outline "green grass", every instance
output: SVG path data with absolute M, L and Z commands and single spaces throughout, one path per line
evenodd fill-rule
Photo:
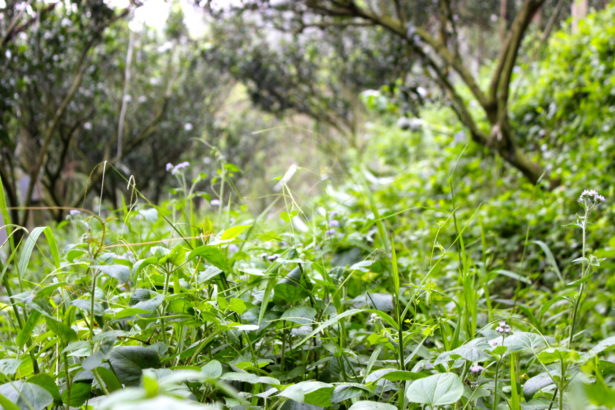
M 602 205 L 585 200 L 575 233 L 582 245 L 581 257 L 562 267 L 546 242 L 532 236 L 532 227 L 507 242 L 488 229 L 493 204 L 468 205 L 468 196 L 453 195 L 453 188 L 435 207 L 414 202 L 404 209 L 380 185 L 369 182 L 361 171 L 343 199 L 325 195 L 303 206 L 288 187 L 258 216 L 236 209 L 220 189 L 223 206 L 196 213 L 195 190 L 180 173 L 176 198 L 155 207 L 134 190 L 125 208 L 102 216 L 83 210 L 57 226 L 32 229 L 18 244 L 7 240 L 2 246 L 2 279 L 0 361 L 0 403 L 6 408 L 135 408 L 167 405 L 179 409 L 207 405 L 213 408 L 292 408 L 293 402 L 337 409 L 450 408 L 611 408 L 614 402 L 613 320 L 593 313 L 595 309 L 611 309 L 612 301 L 600 297 L 600 260 L 588 242 L 588 229 L 604 210 Z M 497 246 L 510 247 L 512 241 L 522 252 L 519 260 L 497 257 Z M 10 235 L 25 228 L 5 225 Z M 9 215 L 0 196 L 0 211 Z M 272 211 L 282 202 L 285 210 Z M 553 280 L 542 276 L 554 271 Z M 531 271 L 542 266 L 543 274 Z

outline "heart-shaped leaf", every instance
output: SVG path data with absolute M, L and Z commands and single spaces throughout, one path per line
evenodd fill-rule
M 463 384 L 459 377 L 453 373 L 440 373 L 428 377 L 417 380 L 411 384 L 406 391 L 406 398 L 411 402 L 415 403 L 426 404 L 433 407 L 456 403 L 462 397 L 464 390 Z

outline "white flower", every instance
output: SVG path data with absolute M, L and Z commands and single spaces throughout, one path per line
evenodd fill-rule
M 193 125 L 190 123 L 186 123 L 184 126 L 184 130 L 187 131 L 191 131 L 193 129 Z
M 605 197 L 601 195 L 595 190 L 591 189 L 592 190 L 585 189 L 579 197 L 577 202 L 583 203 L 592 202 L 594 203 L 605 202 Z
M 174 166 L 171 172 L 174 175 L 180 170 L 189 166 L 190 164 L 189 162 L 185 161 Z M 168 168 L 168 165 L 167 166 Z

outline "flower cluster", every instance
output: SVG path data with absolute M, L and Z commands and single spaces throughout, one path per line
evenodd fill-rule
M 496 327 L 496 332 L 504 336 L 512 333 L 511 327 L 504 321 L 500 321 L 497 328 Z
M 262 253 L 258 256 L 262 259 L 266 261 L 272 262 L 276 261 L 279 257 L 279 255 L 277 254 L 272 254 L 270 255 L 266 253 Z
M 475 364 L 471 366 L 470 365 L 469 371 L 470 369 L 470 372 L 477 375 L 484 371 L 484 367 L 479 364 Z
M 187 168 L 190 164 L 189 162 L 185 161 L 174 166 L 172 163 L 167 163 L 166 166 L 166 171 L 168 172 L 170 171 L 172 175 L 174 175 L 179 171 L 184 168 Z
M 328 235 L 335 235 L 337 231 L 336 228 L 340 227 L 340 223 L 339 220 L 335 219 L 338 214 L 338 212 L 334 211 L 329 214 L 331 219 L 328 224 L 329 228 L 325 233 Z
M 592 190 L 585 189 L 579 197 L 577 201 L 583 204 L 592 203 L 596 203 L 605 202 L 605 197 L 601 195 L 595 190 L 591 189 Z

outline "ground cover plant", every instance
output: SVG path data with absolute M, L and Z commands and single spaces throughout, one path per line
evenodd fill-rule
M 422 206 L 424 229 L 412 229 L 400 219 L 413 210 L 388 212 L 390 206 L 372 193 L 381 182 L 368 180 L 369 171 L 357 172 L 354 191 L 332 193 L 308 218 L 283 179 L 285 209 L 274 219 L 235 210 L 220 198 L 208 198 L 210 211 L 203 216 L 192 211 L 198 195 L 187 183 L 188 164 L 167 167 L 178 179 L 175 198 L 159 206 L 151 205 L 129 182 L 126 205 L 118 212 L 104 213 L 72 209 L 67 220 L 55 228 L 43 227 L 30 230 L 19 244 L 11 240 L 24 228 L 9 224 L 12 234 L 2 247 L 9 251 L 3 265 L 2 346 L 0 399 L 4 408 L 56 408 L 61 407 L 134 408 L 161 406 L 168 408 L 428 408 L 608 408 L 613 406 L 612 326 L 612 297 L 600 297 L 601 258 L 587 244 L 588 230 L 604 211 L 609 201 L 592 189 L 566 199 L 578 208 L 569 218 L 582 246 L 581 254 L 566 266 L 557 265 L 546 243 L 524 239 L 524 253 L 537 252 L 550 264 L 555 278 L 547 280 L 522 269 L 502 269 L 494 260 L 488 233 L 482 226 L 479 206 L 470 213 L 457 211 L 454 192 L 438 206 Z M 0 201 L 6 221 L 8 214 L 4 201 Z
M 296 131 L 242 105 L 223 119 L 208 116 L 213 135 L 224 134 L 226 147 L 214 147 L 211 139 L 191 139 L 191 149 L 182 153 L 177 143 L 200 127 L 194 105 L 190 117 L 165 117 L 154 143 L 130 155 L 145 171 L 133 174 L 107 160 L 90 172 L 85 195 L 76 193 L 63 205 L 27 208 L 36 222 L 44 211 L 53 217 L 40 226 L 20 224 L 24 212 L 0 177 L 0 231 L 8 235 L 0 243 L 0 404 L 4 409 L 385 409 L 615 409 L 615 213 L 612 165 L 614 35 L 615 7 L 611 6 L 579 23 L 577 32 L 555 31 L 546 50 L 528 40 L 521 48 L 530 56 L 511 73 L 512 104 L 507 109 L 520 141 L 561 185 L 532 184 L 491 150 L 471 142 L 452 108 L 423 88 L 425 99 L 410 119 L 402 81 L 347 97 L 365 117 L 363 149 L 350 148 L 343 155 L 344 178 L 329 178 L 291 156 L 304 146 L 285 151 L 292 166 L 273 182 L 253 175 L 254 163 L 280 147 L 259 151 L 260 144 L 276 145 L 278 138 L 251 141 L 247 151 L 238 148 L 257 123 L 260 134 L 274 128 L 282 135 Z M 187 76 L 172 110 L 181 112 L 210 85 Z M 482 130 L 491 128 L 467 89 L 452 83 Z M 96 133 L 106 133 L 117 124 L 111 110 L 108 117 L 91 119 Z M 182 40 L 177 8 L 175 45 L 188 54 L 194 43 Z M 186 59 L 185 72 L 208 72 L 216 67 Z M 210 93 L 212 111 L 223 111 L 218 100 L 227 92 Z M 143 76 L 132 90 L 157 86 Z M 201 53 L 222 53 L 230 50 L 204 47 Z M 148 148 L 158 152 L 157 161 L 142 153 Z M 136 53 L 141 59 L 151 54 L 150 46 Z M 137 130 L 143 121 L 130 117 Z M 228 92 L 242 96 L 241 86 Z M 71 38 L 80 40 L 77 28 Z

